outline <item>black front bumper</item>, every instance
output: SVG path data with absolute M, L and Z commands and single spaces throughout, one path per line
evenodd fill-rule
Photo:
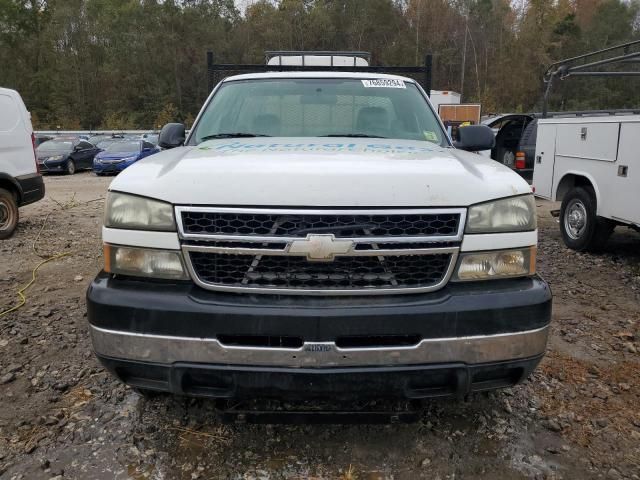
M 45 196 L 45 188 L 42 176 L 38 173 L 37 173 L 16 177 L 16 181 L 17 181 L 21 190 L 19 207 L 30 204 L 40 200 Z
M 207 338 L 223 335 L 282 335 L 303 337 L 307 341 L 334 341 L 336 337 L 364 335 L 398 335 L 415 334 L 423 338 L 434 338 L 500 334 L 541 328 L 549 324 L 551 313 L 551 293 L 547 284 L 538 277 L 488 282 L 451 284 L 436 292 L 424 294 L 354 297 L 313 297 L 220 293 L 206 291 L 190 283 L 165 283 L 115 278 L 101 272 L 89 287 L 87 294 L 88 318 L 91 325 L 106 329 L 148 334 L 186 337 Z
M 313 369 L 178 363 L 168 365 L 109 358 L 98 355 L 99 360 L 113 374 L 123 382 L 141 389 L 198 397 L 229 399 L 252 399 L 257 397 L 296 400 L 312 398 L 340 400 L 351 400 L 367 398 L 402 398 L 415 400 L 428 398 L 447 397 L 463 398 L 470 393 L 512 386 L 527 378 L 541 360 L 542 355 L 526 359 L 473 365 L 459 364 L 411 365 L 396 367 L 361 367 Z
M 88 316 L 96 353 L 104 365 L 121 380 L 133 386 L 188 395 L 224 398 L 260 397 L 385 396 L 415 398 L 455 395 L 512 385 L 524 379 L 535 367 L 544 353 L 547 330 L 551 315 L 551 293 L 546 283 L 538 278 L 449 285 L 440 291 L 426 294 L 371 297 L 311 297 L 213 293 L 187 283 L 168 284 L 112 277 L 102 272 L 90 286 L 87 294 Z M 406 338 L 418 339 L 424 346 L 424 361 L 401 346 L 382 357 L 376 354 L 375 363 L 366 362 L 367 352 L 377 352 L 375 344 L 360 349 L 338 348 L 345 339 L 360 341 Z M 273 344 L 246 346 L 220 346 L 230 338 L 248 342 L 298 338 L 305 346 L 272 350 Z M 529 333 L 535 339 L 536 348 L 506 349 L 504 340 L 513 337 L 526 344 Z M 491 339 L 495 339 L 503 355 L 491 358 Z M 323 352 L 324 345 L 333 345 L 331 351 Z M 246 356 L 237 356 L 246 347 Z M 325 366 L 322 358 L 331 359 Z

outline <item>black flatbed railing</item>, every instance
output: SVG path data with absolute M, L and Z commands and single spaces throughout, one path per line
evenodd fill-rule
M 432 80 L 432 55 L 426 55 L 424 65 L 418 66 L 383 66 L 379 65 L 357 66 L 350 66 L 330 65 L 326 66 L 308 65 L 291 65 L 245 64 L 235 64 L 231 63 L 219 64 L 215 63 L 213 52 L 207 51 L 207 69 L 208 89 L 209 93 L 222 78 L 222 74 L 226 72 L 251 73 L 272 72 L 298 72 L 303 71 L 316 72 L 323 71 L 371 73 L 403 75 L 415 75 L 422 76 L 422 80 L 418 80 L 427 94 L 430 96 Z M 285 52 L 266 52 L 267 56 L 271 53 L 274 57 L 281 53 L 311 56 L 309 55 L 358 56 L 368 52 L 297 52 L 287 51 Z

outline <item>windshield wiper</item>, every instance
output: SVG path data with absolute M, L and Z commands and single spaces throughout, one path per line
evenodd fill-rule
M 388 138 L 382 136 L 365 134 L 359 133 L 347 133 L 343 134 L 335 134 L 323 135 L 323 137 L 341 137 L 360 138 Z
M 221 133 L 209 135 L 202 137 L 201 140 L 217 139 L 230 138 L 242 138 L 265 137 L 270 137 L 270 135 L 250 133 L 237 132 L 235 133 Z

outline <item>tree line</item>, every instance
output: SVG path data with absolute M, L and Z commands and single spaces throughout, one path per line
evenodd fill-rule
M 427 52 L 433 54 L 433 88 L 462 92 L 464 102 L 482 102 L 483 112 L 532 111 L 539 109 L 544 69 L 555 60 L 639 38 L 639 0 L 254 0 L 241 12 L 233 0 L 0 0 L 0 86 L 18 89 L 25 100 L 37 129 L 106 128 L 155 128 L 170 120 L 192 122 L 207 94 L 206 50 L 212 50 L 218 63 L 263 63 L 265 50 L 354 50 L 371 52 L 373 65 L 421 65 Z M 569 80 L 555 88 L 551 106 L 557 109 L 640 108 L 640 90 L 631 78 Z

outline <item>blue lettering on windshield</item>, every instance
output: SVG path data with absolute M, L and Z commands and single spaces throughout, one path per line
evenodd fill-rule
M 234 153 L 251 152 L 319 152 L 323 153 L 330 152 L 395 153 L 414 154 L 430 152 L 441 152 L 445 150 L 438 145 L 428 143 L 424 146 L 406 145 L 400 145 L 387 143 L 383 144 L 329 143 L 254 143 L 234 142 L 219 144 L 215 145 L 219 140 L 206 141 L 198 147 L 201 150 L 229 151 Z

